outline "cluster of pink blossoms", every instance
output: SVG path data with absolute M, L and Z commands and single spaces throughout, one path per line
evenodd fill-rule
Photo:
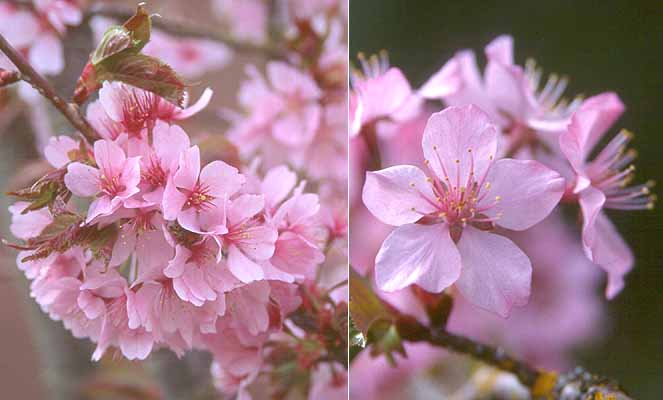
M 460 51 L 416 91 L 398 68 L 389 67 L 385 56 L 360 59 L 363 68 L 352 75 L 353 90 L 350 97 L 351 155 L 351 240 L 368 246 L 352 246 L 351 264 L 361 272 L 372 274 L 385 299 L 396 302 L 412 284 L 430 292 L 451 294 L 457 301 L 448 328 L 490 343 L 504 345 L 535 364 L 558 367 L 566 365 L 568 349 L 597 334 L 601 323 L 600 306 L 594 294 L 598 283 L 593 264 L 607 272 L 606 297 L 612 298 L 624 287 L 624 277 L 633 266 L 633 255 L 603 210 L 643 210 L 653 207 L 654 196 L 650 194 L 651 182 L 632 186 L 634 151 L 625 149 L 633 134 L 621 130 L 603 147 L 597 148 L 625 108 L 616 94 L 610 92 L 568 102 L 563 97 L 567 81 L 554 75 L 541 85 L 542 72 L 531 60 L 524 68 L 514 63 L 512 37 L 500 36 L 486 47 L 487 65 L 481 74 L 472 51 Z M 557 208 L 575 206 L 580 215 L 581 229 L 577 239 Z M 448 108 L 439 111 L 438 101 Z M 491 313 L 510 319 L 496 318 Z
M 243 172 L 220 160 L 201 165 L 199 146 L 192 145 L 186 132 L 169 122 L 188 113 L 151 93 L 114 82 L 103 87 L 98 101 L 90 105 L 92 124 L 113 128 L 99 131 L 104 137 L 90 147 L 67 136 L 54 137 L 45 151 L 46 157 L 73 196 L 90 202 L 86 213 L 68 230 L 104 233 L 96 247 L 75 244 L 63 252 L 53 251 L 41 255 L 38 249 L 22 251 L 18 256 L 19 266 L 32 281 L 31 294 L 52 319 L 61 320 L 76 337 L 87 337 L 98 344 L 92 359 L 99 359 L 109 347 L 117 347 L 127 359 L 145 359 L 155 347 L 166 347 L 181 355 L 191 348 L 204 348 L 220 355 L 216 369 L 238 383 L 259 370 L 259 363 L 250 372 L 235 364 L 238 359 L 224 355 L 228 346 L 260 361 L 261 346 L 271 332 L 278 331 L 285 316 L 301 304 L 294 283 L 312 277 L 325 258 L 322 248 L 329 235 L 319 216 L 319 196 L 305 191 L 305 186 L 290 169 L 282 165 L 268 170 L 262 177 L 254 171 Z M 70 201 L 51 213 L 48 208 L 23 213 L 29 203 L 19 201 L 10 208 L 13 215 L 11 230 L 16 237 L 28 241 L 48 234 L 64 216 L 76 216 L 78 202 Z

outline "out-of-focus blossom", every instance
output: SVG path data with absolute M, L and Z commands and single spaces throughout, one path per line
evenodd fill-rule
M 373 56 L 368 59 L 361 57 L 362 71 L 355 70 L 351 76 L 352 80 L 353 91 L 350 97 L 350 129 L 351 135 L 358 134 L 362 126 L 382 120 L 405 121 L 418 113 L 424 99 L 440 97 L 454 92 L 459 86 L 458 66 L 455 60 L 450 61 L 428 80 L 418 91 L 414 91 L 400 69 L 394 67 L 390 67 L 385 52 L 378 56 Z
M 502 151 L 525 157 L 533 151 L 546 148 L 550 151 L 558 152 L 556 140 L 559 134 L 565 130 L 572 114 L 581 104 L 579 97 L 570 103 L 562 99 L 568 80 L 552 74 L 544 86 L 540 87 L 542 71 L 530 60 L 524 68 L 514 63 L 513 48 L 513 39 L 509 36 L 504 35 L 496 38 L 485 49 L 487 64 L 483 74 L 479 72 L 474 53 L 469 50 L 459 51 L 453 60 L 459 68 L 461 83 L 457 90 L 432 96 L 443 99 L 446 105 L 455 106 L 475 104 L 487 113 L 505 136 L 507 145 L 503 146 Z
M 634 167 L 630 164 L 636 156 L 635 150 L 625 151 L 625 147 L 632 137 L 631 133 L 624 130 L 619 133 L 590 161 L 589 157 L 599 141 L 623 111 L 624 107 L 619 98 L 613 93 L 606 93 L 588 99 L 574 115 L 568 128 L 559 138 L 561 149 L 571 165 L 575 173 L 571 196 L 576 197 L 580 205 L 583 217 L 582 240 L 585 252 L 589 259 L 603 268 L 608 273 L 608 282 L 605 295 L 610 299 L 620 292 L 624 285 L 624 277 L 633 266 L 633 256 L 628 246 L 604 213 L 602 209 L 635 210 L 649 209 L 653 207 L 654 199 L 649 190 L 653 183 L 628 186 L 633 177 Z
M 219 17 L 229 26 L 231 32 L 237 39 L 246 40 L 257 43 L 262 43 L 267 39 L 268 15 L 268 7 L 265 1 L 261 0 L 215 0 L 213 3 L 214 9 Z
M 381 221 L 398 227 L 385 241 L 376 259 L 376 280 L 381 290 L 392 291 L 416 284 L 428 291 L 440 292 L 454 283 L 463 295 L 478 306 L 506 316 L 513 305 L 525 305 L 529 296 L 531 271 L 529 259 L 515 244 L 505 237 L 490 232 L 497 225 L 508 229 L 525 230 L 545 218 L 558 203 L 564 191 L 564 180 L 555 172 L 536 162 L 507 159 L 495 160 L 497 149 L 497 130 L 485 113 L 473 106 L 461 108 L 450 108 L 432 115 L 426 127 L 422 142 L 425 162 L 434 176 L 428 177 L 415 166 L 398 166 L 368 173 L 363 193 L 363 200 L 369 210 Z

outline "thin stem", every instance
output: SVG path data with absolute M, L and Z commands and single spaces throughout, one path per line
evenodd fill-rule
M 235 50 L 240 52 L 257 53 L 266 55 L 275 58 L 283 58 L 284 54 L 282 50 L 272 45 L 254 43 L 237 39 L 226 33 L 208 29 L 201 25 L 182 20 L 176 20 L 171 18 L 165 19 L 159 16 L 155 16 L 152 20 L 152 24 L 157 28 L 167 33 L 179 36 L 194 38 L 207 39 L 223 43 Z M 97 4 L 90 7 L 85 16 L 86 21 L 95 16 L 102 16 L 119 20 L 126 20 L 130 18 L 134 15 L 134 10 L 129 8 L 115 5 L 105 4 Z
M 465 337 L 451 333 L 443 329 L 431 329 L 425 326 L 413 318 L 404 317 L 399 319 L 398 324 L 398 328 L 399 332 L 405 340 L 416 342 L 426 342 L 438 347 L 443 347 L 458 353 L 469 355 L 477 359 L 506 372 L 512 373 L 520 380 L 522 384 L 529 388 L 533 388 L 539 377 L 543 372 L 531 367 L 523 362 L 508 355 L 501 349 L 482 344 Z
M 79 108 L 75 105 L 67 102 L 57 94 L 55 90 L 47 80 L 33 68 L 25 58 L 0 34 L 0 49 L 12 62 L 20 72 L 20 76 L 23 81 L 27 82 L 54 105 L 77 130 L 90 142 L 94 141 L 98 136 L 95 131 L 86 119 L 81 114 Z

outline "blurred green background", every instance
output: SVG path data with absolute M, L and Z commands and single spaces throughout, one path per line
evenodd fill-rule
M 633 145 L 639 152 L 637 180 L 655 179 L 659 184 L 654 190 L 660 194 L 663 181 L 663 1 L 512 1 L 484 2 L 380 0 L 352 0 L 350 4 L 350 58 L 355 61 L 358 52 L 371 54 L 383 49 L 388 51 L 391 64 L 402 69 L 416 88 L 460 49 L 471 48 L 483 59 L 483 47 L 499 34 L 510 34 L 514 36 L 516 61 L 522 65 L 527 58 L 535 59 L 546 75 L 553 72 L 568 75 L 571 82 L 566 93 L 591 95 L 608 90 L 616 91 L 628 108 L 616 125 L 637 133 Z M 603 341 L 580 352 L 578 361 L 589 369 L 618 379 L 636 399 L 663 399 L 663 206 L 659 203 L 653 212 L 609 213 L 637 255 L 636 268 L 628 277 L 626 289 L 608 305 L 611 323 Z

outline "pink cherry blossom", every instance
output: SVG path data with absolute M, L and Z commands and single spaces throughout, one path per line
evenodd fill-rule
M 215 13 L 228 24 L 233 35 L 240 39 L 258 43 L 264 42 L 267 38 L 268 7 L 262 0 L 214 0 L 213 4 Z
M 574 115 L 567 131 L 562 134 L 559 139 L 561 149 L 571 165 L 575 173 L 574 185 L 572 191 L 580 205 L 583 217 L 582 239 L 585 252 L 589 259 L 603 268 L 608 274 L 607 297 L 612 298 L 620 292 L 624 285 L 624 277 L 633 266 L 633 256 L 629 248 L 602 210 L 607 209 L 630 210 L 642 210 L 654 207 L 654 199 L 649 190 L 653 183 L 627 186 L 633 176 L 634 167 L 630 164 L 636 156 L 635 151 L 624 151 L 625 146 L 632 139 L 632 134 L 624 130 L 618 133 L 590 162 L 589 156 L 601 139 L 623 111 L 624 107 L 619 98 L 613 93 L 605 93 L 588 99 Z
M 352 80 L 353 92 L 350 97 L 350 118 L 351 134 L 356 135 L 364 125 L 384 119 L 390 119 L 401 121 L 408 119 L 417 113 L 423 99 L 440 97 L 451 93 L 457 89 L 459 84 L 457 61 L 453 60 L 444 66 L 435 74 L 416 92 L 411 88 L 410 84 L 400 69 L 390 66 L 385 52 L 377 56 L 373 56 L 368 59 L 360 57 L 363 71 L 355 71 L 351 76 Z
M 139 191 L 138 186 L 140 179 L 140 166 L 139 157 L 133 157 L 127 158 L 123 150 L 116 144 L 107 140 L 99 140 L 94 143 L 94 157 L 98 168 L 79 162 L 69 164 L 64 179 L 68 189 L 75 195 L 83 197 L 97 196 L 88 209 L 87 222 L 91 221 L 98 216 L 108 215 L 119 209 L 124 202 Z
M 432 116 L 427 124 L 422 141 L 424 156 L 432 177 L 428 177 L 418 167 L 398 166 L 368 173 L 363 193 L 363 200 L 369 210 L 381 221 L 398 227 L 385 241 L 376 258 L 376 281 L 381 289 L 392 292 L 414 283 L 431 292 L 439 292 L 453 284 L 474 304 L 506 316 L 513 305 L 524 305 L 529 297 L 531 267 L 528 257 L 508 238 L 489 232 L 497 226 L 515 230 L 525 230 L 545 218 L 558 203 L 564 191 L 564 180 L 555 172 L 536 162 L 494 158 L 497 151 L 497 128 L 490 123 L 487 115 L 474 106 L 459 108 L 452 107 Z
M 12 215 L 12 221 L 10 225 L 10 231 L 17 238 L 25 240 L 36 237 L 53 221 L 52 215 L 47 208 L 42 208 L 37 210 L 24 213 L 25 209 L 31 204 L 20 201 L 13 204 L 9 207 L 9 210 Z
M 61 168 L 68 164 L 72 159 L 70 155 L 72 152 L 79 149 L 79 145 L 73 138 L 66 136 L 49 137 L 48 145 L 44 148 L 44 155 L 47 161 L 55 168 Z
M 169 122 L 186 119 L 197 113 L 206 107 L 210 100 L 213 93 L 211 89 L 206 89 L 196 103 L 188 107 L 180 108 L 153 93 L 116 81 L 111 82 L 105 81 L 99 92 L 99 100 L 90 105 L 87 112 L 87 118 L 104 138 L 115 140 L 120 134 L 125 133 L 130 137 L 140 138 L 144 135 L 143 129 L 152 130 L 158 120 Z
M 487 113 L 507 137 L 509 145 L 502 150 L 517 153 L 527 148 L 525 144 L 542 144 L 552 146 L 552 150 L 557 151 L 556 136 L 565 129 L 573 112 L 581 103 L 580 98 L 568 103 L 562 99 L 568 80 L 552 74 L 543 87 L 540 87 L 542 72 L 531 60 L 524 68 L 514 63 L 513 40 L 511 36 L 503 35 L 494 39 L 485 49 L 487 64 L 482 77 L 478 68 L 474 53 L 468 50 L 458 52 L 454 59 L 460 71 L 461 83 L 457 90 L 435 96 L 444 100 L 447 105 L 456 106 L 475 104 Z
M 217 234 L 223 234 L 227 232 L 225 217 L 227 199 L 233 194 L 238 191 L 245 181 L 244 175 L 239 174 L 237 169 L 221 161 L 215 161 L 207 165 L 201 171 L 200 164 L 200 151 L 198 146 L 193 146 L 180 154 L 177 171 L 167 182 L 163 197 L 163 203 L 164 219 L 169 220 L 177 220 L 181 226 L 193 232 L 201 233 L 205 232 Z

